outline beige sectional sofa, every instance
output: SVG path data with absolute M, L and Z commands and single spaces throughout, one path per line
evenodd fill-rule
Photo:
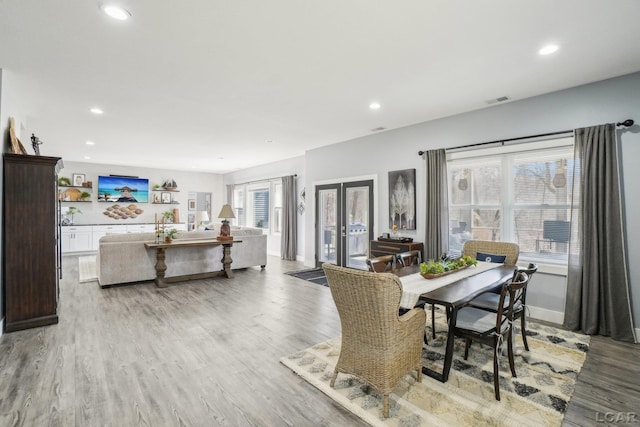
M 156 251 L 145 248 L 144 243 L 155 241 L 154 233 L 128 233 L 126 234 L 110 234 L 100 238 L 96 262 L 98 280 L 101 287 L 152 280 L 156 277 Z M 195 274 L 222 270 L 222 246 L 209 246 L 172 249 L 166 250 L 167 277 Z M 265 267 L 267 259 L 267 237 L 261 229 L 244 227 L 232 227 L 231 233 L 235 240 L 242 240 L 242 243 L 234 243 L 231 249 L 232 269 L 238 269 L 256 266 Z M 215 238 L 218 234 L 220 224 L 209 224 L 206 231 L 179 232 L 175 239 L 194 239 Z

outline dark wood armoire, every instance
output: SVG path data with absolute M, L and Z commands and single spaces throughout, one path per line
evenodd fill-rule
M 58 323 L 58 270 L 59 262 L 58 239 L 59 232 L 58 225 L 57 174 L 62 167 L 62 160 L 57 157 L 36 156 L 16 154 L 4 154 L 3 165 L 3 271 L 4 332 L 9 332 Z

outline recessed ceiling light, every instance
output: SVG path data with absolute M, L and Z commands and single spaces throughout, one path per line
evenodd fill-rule
M 95 142 L 91 141 L 86 141 L 86 143 L 84 144 L 91 146 L 95 145 Z
M 555 52 L 559 49 L 559 46 L 554 44 L 549 44 L 540 49 L 538 52 L 541 55 L 547 55 L 551 54 Z
M 131 17 L 130 12 L 125 9 L 121 7 L 116 5 L 109 4 L 107 5 L 102 5 L 101 8 L 104 13 L 113 18 L 117 20 L 126 20 Z
M 94 107 L 90 109 L 90 113 L 91 112 L 98 115 L 103 114 L 103 110 L 97 107 Z
M 375 102 L 374 102 L 369 105 L 369 109 L 376 110 L 381 108 L 381 106 L 379 103 Z
M 84 159 L 87 160 L 88 160 L 92 158 L 89 156 L 84 156 Z

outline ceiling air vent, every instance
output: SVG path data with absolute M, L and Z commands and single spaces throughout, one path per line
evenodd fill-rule
M 498 97 L 498 98 L 485 101 L 486 103 L 486 104 L 490 105 L 495 104 L 509 100 L 510 98 L 506 96 L 501 96 L 503 97 Z
M 377 132 L 382 131 L 386 129 L 385 127 L 377 127 L 370 130 L 373 132 Z

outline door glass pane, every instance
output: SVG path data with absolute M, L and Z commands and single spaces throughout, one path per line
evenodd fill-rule
M 366 269 L 366 258 L 369 251 L 369 246 L 368 231 L 370 227 L 369 220 L 369 187 L 346 187 L 346 203 L 348 223 L 347 237 L 346 241 L 347 267 Z
M 326 262 L 336 264 L 336 250 L 337 238 L 336 234 L 337 216 L 337 189 L 329 189 L 327 190 L 319 190 L 319 220 L 317 242 L 319 242 L 318 255 L 319 262 Z

